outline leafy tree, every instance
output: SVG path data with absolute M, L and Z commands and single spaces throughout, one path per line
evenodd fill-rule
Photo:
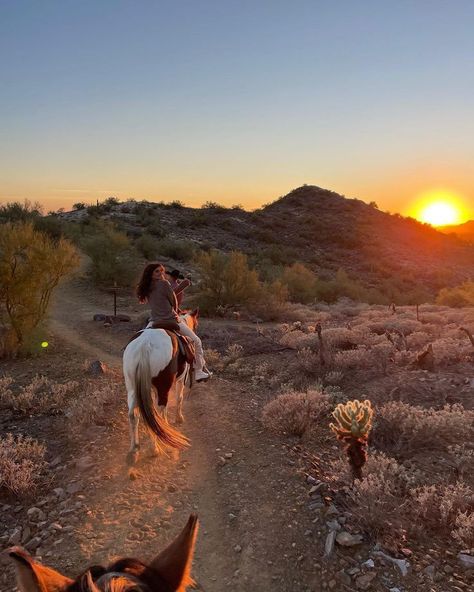
M 286 267 L 282 275 L 281 280 L 282 283 L 287 286 L 290 299 L 295 302 L 308 303 L 315 299 L 317 290 L 317 277 L 313 272 L 300 263 L 294 263 L 292 266 Z
M 91 259 L 91 269 L 93 281 L 101 285 L 111 285 L 114 281 L 120 286 L 130 286 L 136 274 L 136 254 L 127 235 L 116 229 L 113 225 L 96 221 L 89 229 L 88 235 L 80 241 L 81 247 Z
M 65 239 L 53 240 L 47 235 L 34 229 L 31 223 L 20 222 L 3 224 L 0 235 L 0 321 L 4 328 L 3 343 L 3 354 L 14 354 L 19 351 L 46 315 L 52 294 L 62 277 L 68 274 L 78 265 L 79 259 L 75 247 Z
M 201 268 L 202 277 L 200 299 L 201 306 L 208 311 L 214 311 L 217 306 L 225 306 L 240 305 L 244 306 L 254 299 L 258 298 L 262 288 L 256 271 L 249 268 L 246 255 L 236 251 L 226 254 L 216 251 L 200 254 L 198 261 Z

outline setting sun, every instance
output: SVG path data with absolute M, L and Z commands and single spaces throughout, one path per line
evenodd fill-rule
M 425 207 L 420 214 L 420 220 L 434 226 L 439 226 L 456 224 L 460 223 L 460 212 L 456 206 L 447 202 L 440 201 L 431 204 Z
M 430 191 L 420 197 L 413 209 L 413 214 L 415 218 L 422 222 L 435 226 L 444 226 L 462 224 L 467 218 L 467 211 L 460 198 L 456 195 L 450 192 L 444 191 Z

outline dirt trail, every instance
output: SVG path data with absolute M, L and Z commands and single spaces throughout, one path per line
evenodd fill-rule
M 207 592 L 218 592 L 229 586 L 235 591 L 265 591 L 320 590 L 319 566 L 306 554 L 308 545 L 302 534 L 306 526 L 299 523 L 301 517 L 291 505 L 302 482 L 288 461 L 286 451 L 263 432 L 254 410 L 254 403 L 240 385 L 215 377 L 210 382 L 195 386 L 185 402 L 183 431 L 192 441 L 190 449 L 180 454 L 153 458 L 145 451 L 149 439 L 142 433 L 142 456 L 139 462 L 137 480 L 130 480 L 124 461 L 129 442 L 128 426 L 126 420 L 126 394 L 112 412 L 120 414 L 121 429 L 111 434 L 99 428 L 92 428 L 85 434 L 84 455 L 77 463 L 81 473 L 69 485 L 79 493 L 84 513 L 75 530 L 75 539 L 64 555 L 64 568 L 81 565 L 119 555 L 133 555 L 148 558 L 180 529 L 190 512 L 198 512 L 201 524 L 194 567 L 198 588 Z M 88 359 L 97 358 L 116 368 L 121 366 L 120 351 L 125 338 L 115 336 L 91 323 L 92 313 L 98 312 L 97 304 L 73 282 L 61 287 L 53 307 L 51 327 Z

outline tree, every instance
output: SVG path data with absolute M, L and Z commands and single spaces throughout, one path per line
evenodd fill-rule
M 200 256 L 198 260 L 202 275 L 201 290 L 199 302 L 204 310 L 214 311 L 217 306 L 226 306 L 245 305 L 258 297 L 261 291 L 261 285 L 256 271 L 249 268 L 246 255 L 236 251 L 226 254 L 216 251 L 211 251 Z
M 282 283 L 287 286 L 290 299 L 295 302 L 308 303 L 315 299 L 317 292 L 317 277 L 313 272 L 300 263 L 294 263 L 292 266 L 286 267 L 282 275 L 281 280 Z
M 4 326 L 3 348 L 4 354 L 15 354 L 20 350 L 35 329 L 45 317 L 49 306 L 51 295 L 61 279 L 72 271 L 78 264 L 79 260 L 77 252 L 73 245 L 63 238 L 54 241 L 46 234 L 36 230 L 30 222 L 6 223 L 1 227 L 0 240 L 0 323 Z

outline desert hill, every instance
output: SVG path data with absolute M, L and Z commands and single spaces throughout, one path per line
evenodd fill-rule
M 95 217 L 110 219 L 131 236 L 138 237 L 144 233 L 172 241 L 189 241 L 203 249 L 214 248 L 224 251 L 239 250 L 248 254 L 251 261 L 267 277 L 275 277 L 282 267 L 300 261 L 324 279 L 332 279 L 341 268 L 368 288 L 380 290 L 385 294 L 395 296 L 409 292 L 433 296 L 441 287 L 458 285 L 474 276 L 474 247 L 452 235 L 447 235 L 412 219 L 380 211 L 377 207 L 356 199 L 348 199 L 336 193 L 314 186 L 302 186 L 257 211 L 249 212 L 238 207 L 226 208 L 210 202 L 201 208 L 185 207 L 179 203 L 123 202 L 106 207 L 99 206 L 62 214 L 65 220 L 79 222 Z
M 466 241 L 474 243 L 474 219 L 467 222 L 459 225 L 453 225 L 440 227 L 440 231 L 446 234 L 455 234 L 460 238 Z

